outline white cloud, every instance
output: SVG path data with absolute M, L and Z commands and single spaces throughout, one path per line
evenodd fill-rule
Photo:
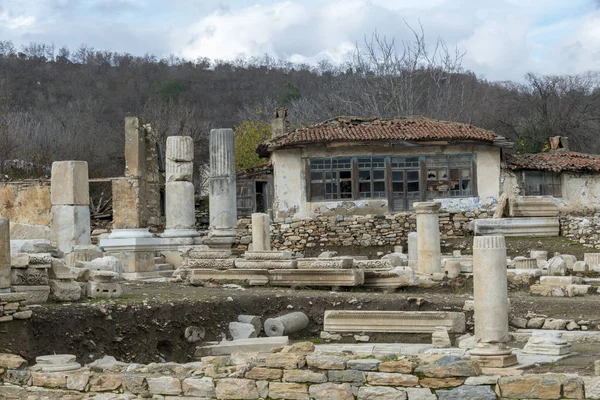
M 14 16 L 9 15 L 8 11 L 0 12 L 0 24 L 4 26 L 9 29 L 18 29 L 27 27 L 32 25 L 36 22 L 36 18 L 33 16 Z

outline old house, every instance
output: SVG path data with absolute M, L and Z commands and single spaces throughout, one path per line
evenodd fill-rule
M 483 203 L 494 203 L 501 193 L 501 148 L 511 147 L 512 143 L 491 131 L 467 124 L 436 120 L 420 117 L 400 117 L 388 119 L 351 117 L 337 117 L 290 132 L 286 131 L 285 110 L 279 109 L 272 124 L 272 138 L 261 145 L 257 150 L 261 156 L 270 158 L 273 169 L 273 193 L 272 208 L 274 217 L 309 217 L 338 214 L 387 214 L 410 211 L 414 202 L 439 199 L 446 208 L 477 208 Z

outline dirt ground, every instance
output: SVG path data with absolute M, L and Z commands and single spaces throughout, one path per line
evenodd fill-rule
M 34 308 L 34 315 L 31 320 L 13 322 L 0 325 L 0 352 L 18 353 L 32 362 L 37 355 L 57 353 L 75 353 L 80 361 L 86 363 L 106 355 L 111 355 L 122 361 L 146 363 L 164 361 L 188 362 L 192 360 L 195 347 L 201 343 L 189 344 L 184 337 L 184 329 L 189 326 L 203 326 L 206 330 L 205 341 L 218 340 L 227 330 L 228 322 L 235 320 L 238 314 L 251 314 L 262 315 L 264 319 L 293 311 L 304 311 L 312 322 L 307 329 L 290 338 L 296 340 L 312 340 L 318 343 L 325 309 L 339 309 L 435 311 L 461 311 L 465 301 L 471 298 L 472 283 L 469 277 L 450 287 L 441 287 L 424 290 L 410 290 L 390 293 L 349 290 L 339 291 L 261 287 L 248 287 L 240 289 L 193 287 L 183 283 L 158 283 L 124 282 L 124 297 L 117 300 L 90 300 L 67 304 L 48 304 Z M 573 298 L 553 298 L 533 297 L 524 292 L 510 292 L 512 316 L 525 316 L 529 311 L 555 318 L 600 320 L 599 295 Z M 600 358 L 600 345 L 574 345 L 580 355 L 538 369 L 542 371 L 593 373 L 593 360 Z M 371 342 L 430 342 L 430 335 L 371 334 Z M 471 319 L 472 313 L 467 313 L 467 320 Z M 472 331 L 472 323 L 467 328 Z

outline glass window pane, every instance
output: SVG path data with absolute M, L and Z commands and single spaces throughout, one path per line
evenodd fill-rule
M 407 177 L 409 181 L 418 181 L 419 179 L 419 171 L 408 171 L 408 173 Z
M 351 171 L 340 171 L 339 174 L 340 179 L 351 179 Z
M 415 182 L 408 182 L 407 187 L 407 191 L 410 192 L 418 192 L 419 190 L 419 182 L 417 181 Z
M 374 192 L 385 192 L 385 182 L 374 182 L 373 187 Z
M 359 172 L 359 180 L 370 180 L 371 178 L 371 171 L 367 170 L 362 170 L 360 171 Z
M 364 192 L 370 192 L 371 190 L 371 184 L 367 182 L 368 183 L 360 183 L 359 186 L 359 192 L 363 193 Z
M 396 192 L 403 192 L 404 190 L 404 184 L 401 182 L 394 182 L 392 183 L 393 191 Z
M 402 171 L 393 171 L 392 174 L 392 180 L 395 181 L 403 181 L 404 179 L 404 172 Z
M 434 169 L 431 169 L 427 171 L 427 180 L 430 181 L 434 181 L 438 179 L 438 171 Z
M 323 173 L 321 172 L 311 172 L 311 180 L 314 181 L 321 181 L 323 178 Z
M 385 177 L 385 171 L 381 170 L 378 170 L 374 171 L 374 179 L 379 180 L 383 180 Z
M 324 185 L 322 184 L 314 183 L 310 185 L 311 193 L 311 200 L 323 200 L 325 197 Z

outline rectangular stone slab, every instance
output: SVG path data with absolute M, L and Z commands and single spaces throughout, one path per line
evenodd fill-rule
M 235 258 L 215 259 L 200 259 L 186 258 L 182 264 L 191 269 L 218 269 L 222 270 L 233 269 L 235 266 Z
M 286 336 L 282 336 L 278 337 L 256 338 L 234 340 L 230 341 L 221 342 L 217 344 L 211 344 L 204 346 L 196 347 L 195 358 L 198 359 L 205 356 L 210 356 L 229 355 L 235 353 L 254 353 L 258 352 L 269 353 L 274 349 L 283 347 L 289 344 L 288 337 Z
M 244 258 L 247 260 L 287 260 L 293 258 L 292 252 L 288 251 L 249 251 L 244 253 Z
M 444 326 L 452 333 L 464 333 L 466 328 L 465 314 L 460 312 L 412 311 L 380 311 L 358 310 L 349 311 L 343 310 L 326 310 L 324 317 L 324 330 L 328 332 L 376 332 L 399 333 L 431 333 L 439 326 Z
M 235 259 L 235 268 L 244 269 L 264 269 L 268 270 L 273 269 L 295 269 L 297 266 L 297 260 L 255 260 Z
M 418 277 L 414 274 L 413 270 L 407 267 L 405 272 L 389 270 L 382 271 L 380 270 L 364 270 L 365 279 L 363 287 L 378 288 L 395 288 L 413 286 L 418 286 L 420 281 Z
M 205 281 L 211 281 L 242 282 L 246 282 L 251 285 L 266 285 L 269 281 L 269 275 L 267 270 L 248 270 L 236 269 L 224 270 L 202 269 L 192 269 L 189 278 L 191 284 L 196 284 Z
M 298 269 L 280 270 L 269 270 L 270 284 L 274 286 L 356 286 L 364 283 L 364 274 L 363 270 L 350 268 L 351 269 L 328 269 L 324 270 L 318 269 L 313 270 L 311 269 L 302 270 Z
M 523 217 L 521 218 L 499 218 L 495 219 L 491 218 L 474 220 L 472 224 L 475 235 L 495 235 L 500 234 L 506 236 L 541 237 L 552 237 L 559 236 L 559 222 L 558 217 Z

